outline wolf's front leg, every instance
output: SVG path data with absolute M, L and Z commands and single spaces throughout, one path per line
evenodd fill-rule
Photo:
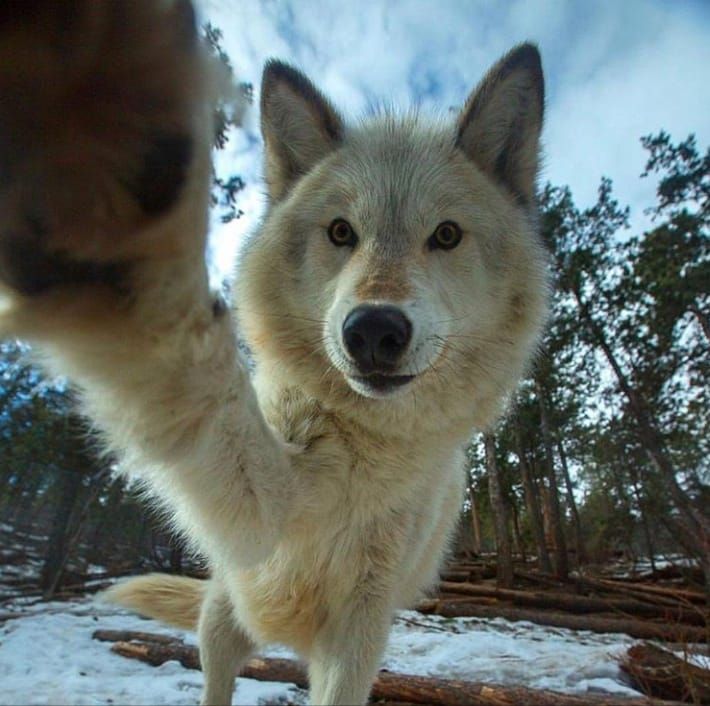
M 37 342 L 51 369 L 70 376 L 81 390 L 85 409 L 105 433 L 108 443 L 174 508 L 177 521 L 217 563 L 249 565 L 267 555 L 278 537 L 290 492 L 288 458 L 264 422 L 248 378 L 239 362 L 232 320 L 210 295 L 204 258 L 211 166 L 215 72 L 198 37 L 189 1 L 171 0 L 33 0 L 0 10 L 0 332 Z
M 349 605 L 344 605 L 337 615 L 333 616 L 331 622 L 323 627 L 315 643 L 309 666 L 310 702 L 315 705 L 357 705 L 367 703 L 371 688 L 379 667 L 386 645 L 393 613 L 389 603 L 389 598 L 375 593 L 361 596 Z
M 224 586 L 219 580 L 213 577 L 210 581 L 208 591 L 201 608 L 199 628 L 200 659 L 205 681 L 205 686 L 201 701 L 204 706 L 221 706 L 231 704 L 235 678 L 239 670 L 257 647 L 236 621 L 233 606 Z

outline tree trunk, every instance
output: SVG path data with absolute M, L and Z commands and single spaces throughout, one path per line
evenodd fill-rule
M 513 535 L 517 552 L 520 556 L 523 563 L 527 563 L 525 547 L 520 528 L 519 514 L 515 500 L 510 503 L 512 518 Z
M 503 488 L 500 470 L 496 460 L 495 451 L 495 436 L 489 433 L 484 435 L 486 465 L 488 474 L 490 499 L 493 513 L 496 540 L 497 562 L 497 584 L 502 587 L 510 588 L 513 584 L 513 569 L 512 546 L 510 534 L 509 512 Z
M 27 519 L 35 516 L 33 510 L 38 497 L 44 478 L 44 474 L 33 468 L 29 474 L 18 481 L 18 495 L 11 501 L 15 504 L 11 509 L 9 524 L 18 527 L 28 528 L 32 524 Z
M 583 540 L 580 518 L 576 502 L 574 496 L 574 491 L 568 467 L 566 455 L 562 441 L 558 438 L 557 445 L 566 491 L 567 501 L 570 511 L 572 517 L 575 547 L 578 567 L 586 562 L 586 553 Z
M 552 573 L 552 566 L 546 542 L 543 520 L 539 505 L 537 493 L 532 479 L 531 470 L 526 458 L 522 432 L 522 423 L 519 417 L 516 417 L 516 437 L 520 471 L 522 479 L 530 524 L 537 548 L 538 566 L 541 571 L 550 574 Z
M 541 430 L 545 449 L 549 494 L 550 518 L 555 544 L 555 574 L 559 580 L 566 580 L 569 572 L 567 550 L 559 498 L 559 492 L 555 469 L 552 439 L 549 426 L 542 384 L 536 378 L 535 383 L 541 420 Z
M 62 472 L 59 493 L 59 498 L 57 503 L 44 561 L 40 577 L 40 585 L 45 599 L 51 597 L 56 590 L 66 563 L 69 546 L 68 540 L 78 498 L 82 488 L 82 475 L 77 469 Z
M 638 475 L 634 469 L 630 469 L 630 475 L 632 483 L 632 487 L 639 510 L 642 528 L 647 548 L 647 552 L 652 572 L 656 572 L 655 549 L 655 544 L 653 541 L 653 534 L 650 529 L 647 504 L 641 491 Z
M 477 508 L 475 495 L 473 492 L 473 488 L 471 488 L 469 493 L 470 497 L 471 522 L 474 546 L 473 544 L 473 550 L 476 555 L 480 555 L 482 550 L 480 516 Z

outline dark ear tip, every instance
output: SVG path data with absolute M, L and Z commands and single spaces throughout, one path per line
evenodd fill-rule
M 521 60 L 538 63 L 541 63 L 540 51 L 536 43 L 528 41 L 525 41 L 515 46 L 510 50 L 509 54 L 518 56 Z
M 263 72 L 264 77 L 277 75 L 285 70 L 291 69 L 290 65 L 283 61 L 274 57 L 266 59 Z
M 261 93 L 261 104 L 262 116 L 268 116 L 270 110 L 269 95 L 274 88 L 280 84 L 286 85 L 294 94 L 317 106 L 323 117 L 323 127 L 331 138 L 339 140 L 342 130 L 342 125 L 340 119 L 328 101 L 319 91 L 306 75 L 291 65 L 277 59 L 269 59 L 265 65 L 262 78 Z
M 507 53 L 502 59 L 500 64 L 504 75 L 508 75 L 515 71 L 526 71 L 532 78 L 536 86 L 540 105 L 544 105 L 545 97 L 544 77 L 541 56 L 537 45 L 531 42 L 525 42 L 516 46 Z
M 262 114 L 268 113 L 269 108 L 268 97 L 272 90 L 281 83 L 292 88 L 295 93 L 306 95 L 310 97 L 316 96 L 317 92 L 308 79 L 297 69 L 291 65 L 278 59 L 270 58 L 265 64 L 262 76 L 261 91 L 261 106 Z
M 541 56 L 538 48 L 536 44 L 529 42 L 525 42 L 516 46 L 510 50 L 503 60 L 504 65 L 510 70 L 517 69 L 526 69 L 541 77 L 543 73 Z
M 291 65 L 285 62 L 275 58 L 271 58 L 266 61 L 262 76 L 262 87 L 270 84 L 281 81 L 291 84 L 296 84 L 302 82 L 304 78 L 300 71 Z

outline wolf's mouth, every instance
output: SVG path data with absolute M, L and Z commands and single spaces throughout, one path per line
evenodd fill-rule
M 397 375 L 372 374 L 365 376 L 354 376 L 353 379 L 363 386 L 373 391 L 380 393 L 386 393 L 393 389 L 401 387 L 414 379 L 415 375 Z

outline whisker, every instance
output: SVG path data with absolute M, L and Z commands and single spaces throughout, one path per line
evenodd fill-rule
M 482 360 L 478 351 L 475 345 L 468 346 L 459 344 L 451 341 L 448 337 L 434 335 L 430 338 L 434 344 L 442 350 L 445 346 L 465 357 L 468 363 L 475 365 L 480 369 L 488 374 L 492 371 L 503 373 L 507 369 L 488 360 Z
M 447 319 L 443 319 L 433 322 L 434 325 L 438 325 L 460 321 L 470 318 L 471 314 L 461 316 Z
M 467 338 L 484 343 L 496 344 L 503 344 L 509 346 L 513 345 L 513 341 L 509 339 L 494 339 L 481 336 L 473 333 L 467 334 L 448 334 L 446 338 L 454 338 L 465 339 Z

